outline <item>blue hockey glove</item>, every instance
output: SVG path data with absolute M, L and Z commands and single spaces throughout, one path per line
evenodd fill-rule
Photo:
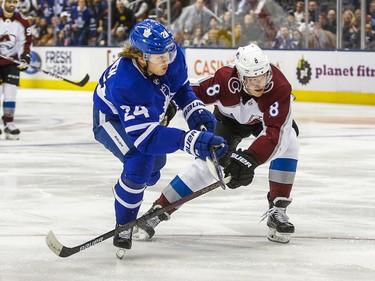
M 28 68 L 27 64 L 30 64 L 31 59 L 31 55 L 27 53 L 23 53 L 20 57 L 21 57 L 21 63 L 23 64 L 20 64 L 16 67 L 21 70 L 19 71 L 24 71 Z
M 202 126 L 203 125 L 209 133 L 210 132 L 214 132 L 216 127 L 216 123 L 217 123 L 215 116 L 208 110 L 202 101 L 198 100 L 195 100 L 183 108 L 183 115 L 188 124 L 190 130 L 201 130 Z
M 222 137 L 214 135 L 213 133 L 207 132 L 201 132 L 196 130 L 192 130 L 185 133 L 182 137 L 180 143 L 180 149 L 188 153 L 198 157 L 203 160 L 206 160 L 207 157 L 211 156 L 210 151 L 210 147 L 214 146 L 216 149 L 215 151 L 219 159 L 220 158 L 225 155 L 228 149 L 226 142 Z

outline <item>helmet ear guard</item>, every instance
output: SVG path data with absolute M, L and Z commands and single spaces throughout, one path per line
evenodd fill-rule
M 270 65 L 268 58 L 260 48 L 256 45 L 252 43 L 244 47 L 238 48 L 236 55 L 235 62 L 236 68 L 238 72 L 240 80 L 244 83 L 244 77 L 255 77 L 263 74 L 267 74 L 267 78 L 266 83 L 267 84 L 271 81 L 272 77 L 272 73 Z
M 152 54 L 162 54 L 169 53 L 169 61 L 171 62 L 175 59 L 177 52 L 177 48 L 174 39 L 173 35 L 160 23 L 156 21 L 150 19 L 146 19 L 133 27 L 130 33 L 130 45 L 134 48 L 139 50 L 143 53 L 143 57 L 147 62 Z

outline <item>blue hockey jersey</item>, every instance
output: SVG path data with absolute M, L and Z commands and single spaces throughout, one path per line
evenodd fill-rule
M 165 127 L 159 124 L 163 120 L 167 107 L 171 100 L 175 101 L 179 108 L 183 108 L 188 104 L 197 98 L 192 90 L 188 79 L 187 68 L 184 55 L 178 46 L 176 59 L 168 66 L 166 74 L 162 76 L 153 75 L 149 77 L 144 76 L 142 72 L 138 67 L 135 59 L 121 57 L 106 69 L 100 78 L 94 94 L 94 107 L 112 118 L 116 118 L 120 119 L 130 140 L 138 150 L 146 154 L 156 155 L 174 152 L 179 149 L 180 140 L 184 132 L 181 129 Z

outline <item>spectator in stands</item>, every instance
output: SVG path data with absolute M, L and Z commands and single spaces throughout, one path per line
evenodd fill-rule
M 71 43 L 72 39 L 72 33 L 71 26 L 69 23 L 69 16 L 68 12 L 64 11 L 60 14 L 56 29 L 57 31 L 57 38 L 59 46 L 69 46 L 73 43 Z
M 42 46 L 53 46 L 55 45 L 54 34 L 54 26 L 51 24 L 47 26 L 47 32 L 42 36 L 41 36 L 40 40 L 39 40 L 37 45 Z
M 78 0 L 78 6 L 72 7 L 71 12 L 71 27 L 73 34 L 72 45 L 77 46 L 88 46 L 90 41 L 90 45 L 92 45 L 94 40 L 96 43 L 96 26 L 95 19 L 91 11 L 86 4 L 86 0 Z
M 186 29 L 182 32 L 182 36 L 181 36 L 179 41 L 177 42 L 179 46 L 184 47 L 188 47 L 192 45 L 192 40 L 191 35 L 189 31 L 189 30 Z
M 90 8 L 92 12 L 95 19 L 95 21 L 97 29 L 97 44 L 102 46 L 103 45 L 104 45 L 107 39 L 108 19 L 108 10 L 107 1 L 103 0 L 94 0 L 89 2 L 90 4 L 89 8 Z
M 221 28 L 225 29 L 226 30 L 230 30 L 232 25 L 232 13 L 229 11 L 226 12 L 222 15 L 220 17 L 222 20 L 221 24 Z
M 352 23 L 351 34 L 350 40 L 351 42 L 351 49 L 360 49 L 361 47 L 361 11 L 362 10 L 358 9 L 354 11 L 354 19 Z
M 35 45 L 39 39 L 40 36 L 39 35 L 40 30 L 39 23 L 37 25 L 37 20 L 38 22 L 40 21 L 40 17 L 36 16 L 31 13 L 30 13 L 28 17 L 27 17 L 29 24 L 31 32 L 33 43 L 33 45 Z
M 295 30 L 298 30 L 298 24 L 295 18 L 294 12 L 291 10 L 290 10 L 287 12 L 285 25 L 287 25 L 291 33 L 292 32 Z
M 253 12 L 248 12 L 244 17 L 244 19 L 242 25 L 242 34 L 239 41 L 239 46 L 246 46 L 251 43 L 255 43 L 262 48 L 264 47 L 265 38 L 264 33 L 265 35 L 263 28 L 259 23 L 257 18 L 255 17 Z
M 322 28 L 331 32 L 334 34 L 336 34 L 337 30 L 336 12 L 334 9 L 329 9 L 327 13 L 327 18 L 326 22 L 322 27 Z
M 141 22 L 142 21 L 148 17 L 149 7 L 148 3 L 146 1 L 134 0 L 130 0 L 128 5 L 127 3 L 127 6 L 132 10 L 133 10 L 137 22 Z
M 309 48 L 312 49 L 335 49 L 336 47 L 336 39 L 334 35 L 329 31 L 323 30 L 321 27 L 319 22 L 315 22 L 313 31 L 309 36 Z
M 65 46 L 65 34 L 64 30 L 59 30 L 58 32 L 57 30 L 56 42 L 56 46 Z
M 370 23 L 367 23 L 365 26 L 365 40 L 366 50 L 375 50 L 375 32 L 372 28 Z
M 126 32 L 124 27 L 123 26 L 119 26 L 116 31 L 113 44 L 114 46 L 123 47 L 125 43 L 129 36 L 127 32 Z
M 224 47 L 228 48 L 232 48 L 237 47 L 241 36 L 242 28 L 240 24 L 236 24 L 235 26 L 234 33 L 234 46 L 233 43 L 233 34 L 231 29 L 229 29 L 221 28 L 219 31 L 219 38 Z
M 212 17 L 215 17 L 220 24 L 221 20 L 210 10 L 204 6 L 204 0 L 195 0 L 195 3 L 183 9 L 182 13 L 175 23 L 176 27 L 180 30 L 188 30 L 191 35 L 197 27 L 201 27 L 204 33 L 208 32 L 209 28 L 209 24 Z
M 125 34 L 127 39 L 129 35 L 129 33 L 132 28 L 136 23 L 136 19 L 134 11 L 126 6 L 124 0 L 117 0 L 116 3 L 116 7 L 113 12 L 112 21 L 112 25 L 111 32 L 112 36 L 116 36 L 117 28 L 121 26 L 123 27 L 126 34 Z
M 272 49 L 296 49 L 297 47 L 297 43 L 293 38 L 288 26 L 281 26 L 279 30 L 279 32 L 274 41 L 272 44 Z
M 305 44 L 304 43 L 304 38 L 302 34 L 299 30 L 294 30 L 292 33 L 293 40 L 295 41 L 296 47 L 297 49 L 301 49 L 303 48 Z
M 275 39 L 276 35 L 276 30 L 275 26 L 274 21 L 272 18 L 272 15 L 266 5 L 269 2 L 262 0 L 248 0 L 248 5 L 249 11 L 254 11 L 255 16 L 258 18 L 258 23 L 262 26 L 265 33 L 265 36 L 267 44 Z M 272 44 L 268 44 L 270 45 L 266 47 L 268 47 Z
M 203 36 L 204 35 L 202 29 L 199 27 L 197 27 L 194 32 L 194 34 L 192 40 L 192 46 L 195 47 L 202 47 L 206 45 L 206 41 Z
M 50 6 L 54 3 L 46 0 L 42 0 L 38 3 L 40 3 L 39 7 L 40 7 L 38 11 L 38 15 L 40 15 L 46 20 L 48 24 L 51 23 L 51 19 L 54 14 L 53 7 L 54 6 Z
M 213 48 L 224 47 L 224 43 L 221 40 L 219 34 L 219 30 L 215 29 L 210 29 L 207 34 L 206 46 L 209 47 Z
M 229 7 L 231 4 L 231 0 L 212 0 L 209 9 L 214 12 L 214 14 L 218 17 L 219 17 L 225 13 L 225 12 L 229 11 Z
M 315 1 L 309 1 L 308 4 L 308 14 L 309 22 L 318 22 L 319 11 L 317 7 L 317 5 Z
M 298 25 L 302 22 L 304 22 L 305 13 L 304 12 L 304 2 L 300 1 L 299 0 L 296 4 L 295 9 L 294 16 L 295 14 L 295 19 Z
M 24 15 L 24 16 L 28 16 L 31 11 L 32 7 L 31 2 L 30 0 L 19 0 L 18 2 L 17 11 Z
M 352 27 L 354 19 L 354 15 L 352 11 L 350 10 L 345 10 L 342 17 L 342 46 L 344 49 L 351 48 L 351 37 L 353 30 L 352 32 Z
M 370 5 L 369 6 L 370 23 L 373 30 L 375 30 L 375 1 L 371 1 Z
M 165 1 L 163 0 L 154 0 L 154 8 L 150 9 L 148 17 L 162 23 L 163 25 L 167 25 L 168 21 L 168 18 L 164 15 L 166 15 L 166 8 Z
M 164 24 L 168 24 L 168 18 L 167 1 L 163 0 L 155 0 L 155 7 L 149 11 L 149 18 L 154 18 L 158 21 Z M 181 15 L 183 6 L 181 1 L 179 0 L 170 0 L 171 9 L 170 16 L 171 17 L 170 22 L 172 23 Z

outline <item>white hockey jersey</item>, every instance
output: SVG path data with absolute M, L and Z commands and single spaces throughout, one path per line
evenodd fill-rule
M 31 30 L 27 19 L 17 12 L 16 11 L 10 19 L 5 17 L 2 9 L 0 9 L 0 53 L 6 56 L 12 57 L 19 60 L 22 53 L 30 53 L 30 48 L 32 41 Z M 0 58 L 0 65 L 10 64 L 13 62 Z

